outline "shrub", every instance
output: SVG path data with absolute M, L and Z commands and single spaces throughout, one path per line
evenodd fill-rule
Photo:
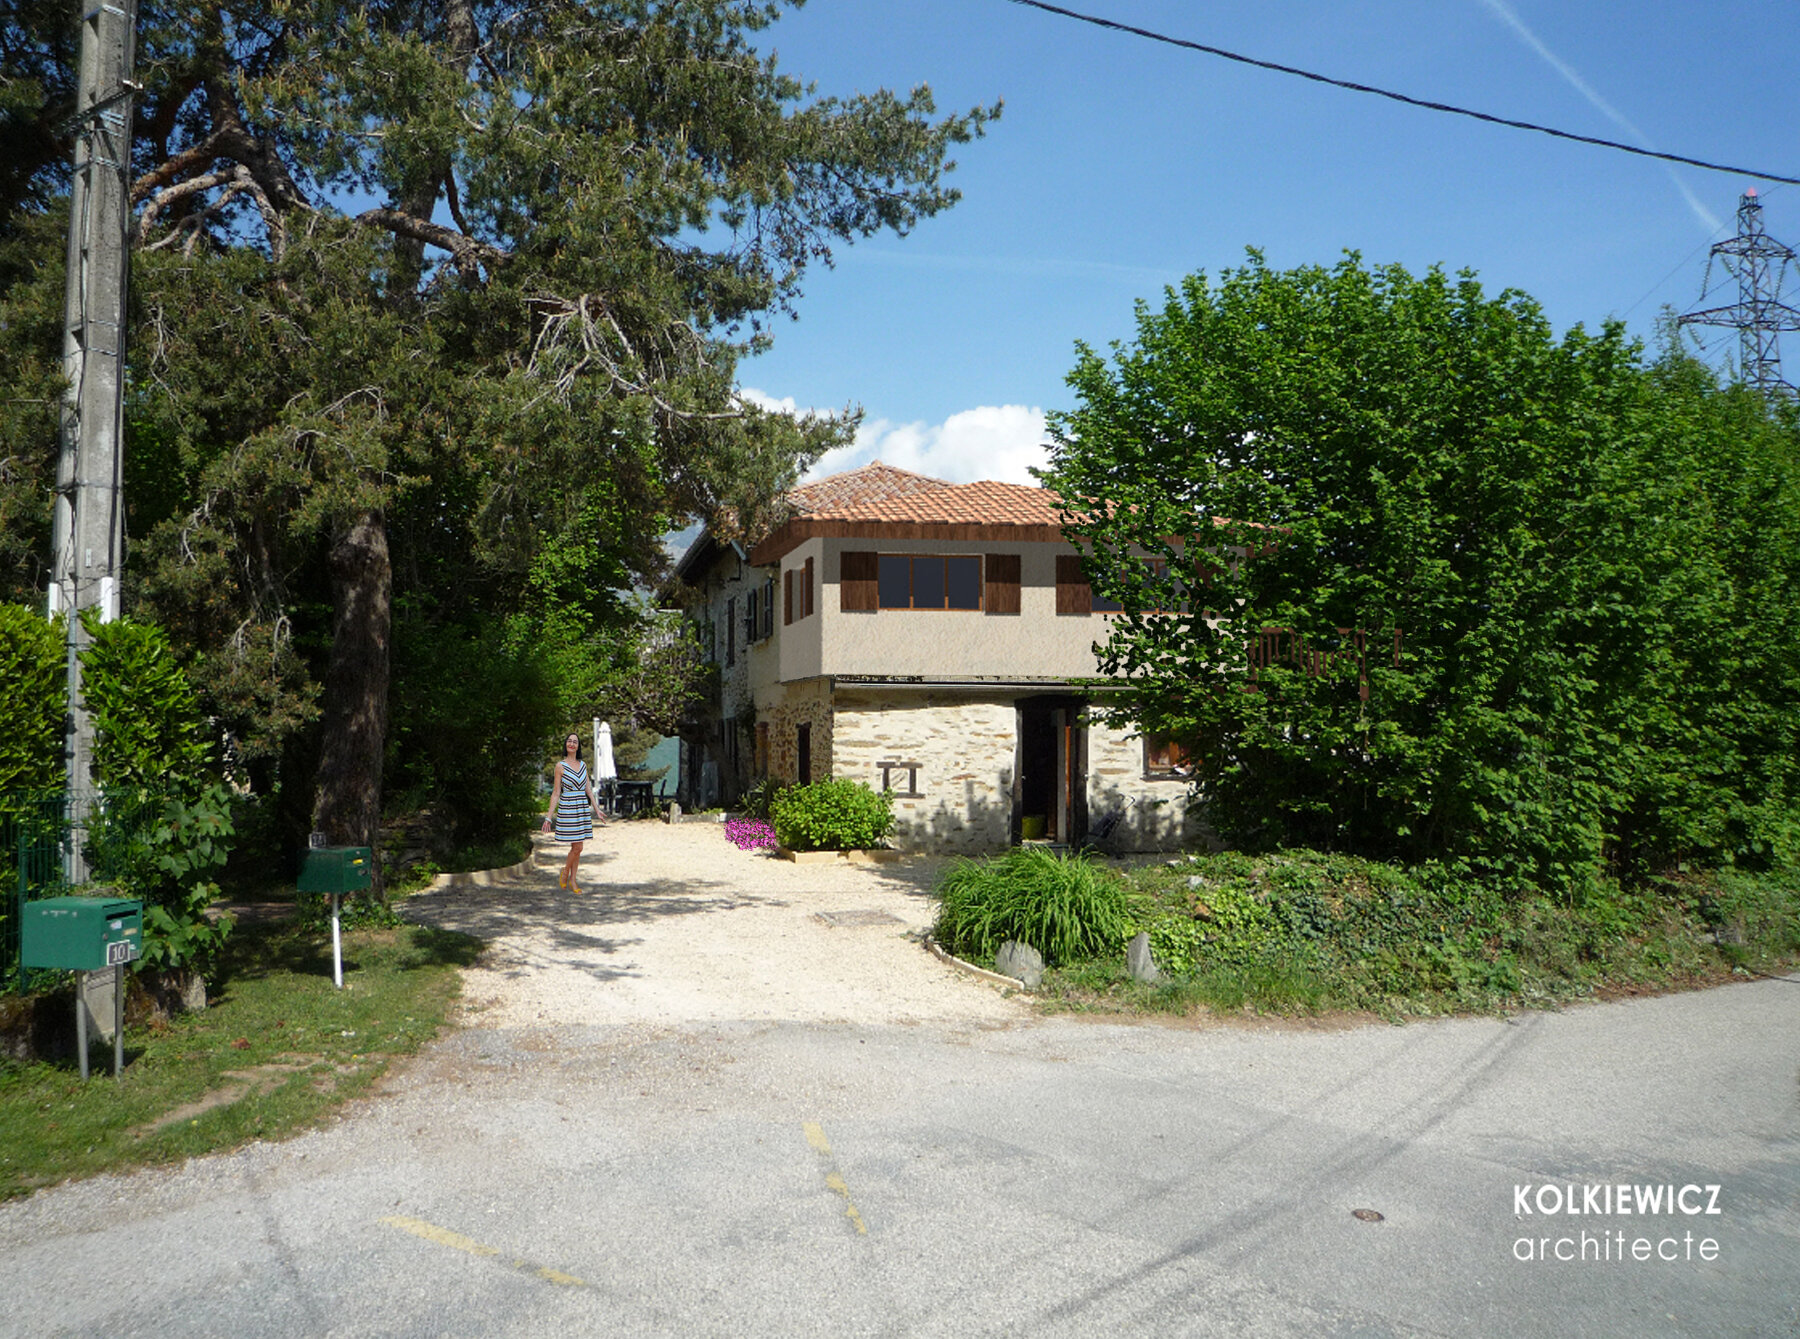
M 214 751 L 205 731 L 197 696 L 175 657 L 165 632 L 157 626 L 125 619 L 102 623 L 91 609 L 82 614 L 91 643 L 82 656 L 82 695 L 95 725 L 94 780 L 100 787 L 163 792 L 192 798 L 217 778 Z
M 1026 848 L 989 861 L 959 860 L 945 873 L 938 888 L 941 902 L 935 935 L 952 952 L 986 961 L 1009 938 L 1031 945 L 1051 967 L 1116 952 L 1137 929 L 1130 898 L 1121 879 L 1083 855 L 1058 855 L 1039 848 Z
M 87 844 L 93 881 L 112 885 L 144 903 L 144 939 L 141 967 L 210 969 L 233 924 L 229 915 L 214 922 L 206 913 L 220 892 L 211 875 L 227 861 L 234 830 L 231 795 L 223 785 L 212 784 L 189 799 L 171 793 L 114 791 L 106 795 L 91 814 Z
M 62 761 L 62 736 L 66 696 L 66 673 L 62 628 L 32 610 L 16 605 L 0 605 L 0 790 L 39 791 L 57 785 Z
M 840 778 L 832 778 L 782 791 L 770 805 L 770 818 L 780 845 L 796 851 L 857 849 L 878 846 L 893 828 L 892 800 L 884 793 L 877 793 L 863 783 Z
M 791 788 L 790 783 L 769 776 L 759 781 L 744 793 L 739 807 L 745 817 L 766 822 L 770 819 L 772 806 L 777 798 L 785 791 Z

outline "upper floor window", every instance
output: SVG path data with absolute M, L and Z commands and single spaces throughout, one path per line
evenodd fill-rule
M 1123 603 L 1092 591 L 1078 555 L 1059 555 L 1056 560 L 1057 614 L 1117 613 L 1125 610 Z M 1170 593 L 1168 561 L 1163 558 L 1142 559 L 1153 591 L 1160 597 Z M 1163 613 L 1186 612 L 1187 601 L 1156 598 L 1138 613 Z
M 979 611 L 982 607 L 982 583 L 981 558 L 976 556 L 903 555 L 883 554 L 878 556 L 878 606 L 883 609 L 942 609 Z
M 789 569 L 783 573 L 783 621 L 785 625 L 810 616 L 814 611 L 815 574 L 814 561 L 810 556 L 799 569 Z
M 992 615 L 1018 615 L 1021 610 L 1021 558 L 1017 553 L 958 556 L 879 554 L 873 551 L 845 551 L 840 555 L 839 608 L 845 612 L 874 612 L 881 609 L 938 609 L 980 611 Z
M 747 645 L 770 637 L 773 632 L 773 622 L 775 587 L 774 579 L 770 578 L 760 585 L 752 588 L 745 597 L 746 604 L 744 622 L 745 641 Z

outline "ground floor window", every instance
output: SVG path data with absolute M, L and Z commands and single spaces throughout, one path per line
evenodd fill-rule
M 1147 779 L 1185 779 L 1192 773 L 1192 760 L 1189 752 L 1181 743 L 1167 736 L 1151 734 L 1144 737 L 1144 772 Z

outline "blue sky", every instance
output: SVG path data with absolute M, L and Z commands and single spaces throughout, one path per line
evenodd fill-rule
M 1064 381 L 1077 339 L 1101 348 L 1133 333 L 1133 305 L 1195 269 L 1217 274 L 1257 246 L 1277 268 L 1334 261 L 1350 249 L 1370 262 L 1476 270 L 1490 293 L 1511 286 L 1536 297 L 1558 329 L 1619 317 L 1648 339 L 1660 308 L 1698 302 L 1710 242 L 1731 234 L 1739 193 L 1760 186 L 1769 233 L 1800 246 L 1800 191 L 1414 109 L 1094 28 L 1003 0 L 814 0 L 764 35 L 787 69 L 832 94 L 930 84 L 942 110 L 1005 99 L 1003 119 L 957 155 L 962 202 L 903 239 L 882 235 L 839 250 L 836 269 L 811 274 L 796 322 L 778 326 L 774 350 L 741 366 L 745 389 L 799 407 L 863 406 L 868 419 L 857 447 L 823 462 L 828 471 L 875 458 L 957 479 L 1029 477 L 1046 410 L 1071 407 Z M 1538 0 L 1215 0 L 1063 0 L 1069 8 L 1403 93 L 1688 155 L 1800 177 L 1794 69 L 1800 66 L 1800 17 L 1791 0 L 1576 5 Z M 1800 370 L 1800 337 L 1790 337 L 1788 379 Z M 1714 330 L 1710 342 L 1733 351 L 1736 338 Z

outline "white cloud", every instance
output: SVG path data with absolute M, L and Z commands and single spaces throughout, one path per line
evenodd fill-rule
M 806 477 L 810 480 L 856 468 L 877 459 L 896 467 L 959 483 L 990 479 L 1029 485 L 1036 483 L 1028 468 L 1047 465 L 1045 414 L 1041 408 L 1018 405 L 980 406 L 953 414 L 940 423 L 899 423 L 886 419 L 865 419 L 852 444 L 827 453 Z M 748 386 L 740 392 L 746 400 L 763 407 L 793 413 L 806 412 L 790 397 L 777 398 Z

